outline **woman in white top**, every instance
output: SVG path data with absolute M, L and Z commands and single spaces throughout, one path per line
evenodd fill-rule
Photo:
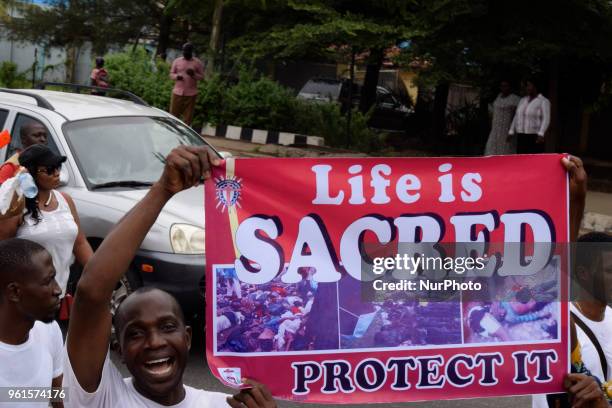
M 26 199 L 26 209 L 24 214 L 2 222 L 0 229 L 0 239 L 15 237 L 23 238 L 39 243 L 51 254 L 56 273 L 56 279 L 62 290 L 62 297 L 65 297 L 71 266 L 75 259 L 84 266 L 93 254 L 91 247 L 80 228 L 79 220 L 74 202 L 69 195 L 55 190 L 59 185 L 60 167 L 67 157 L 55 155 L 46 145 L 35 145 L 28 148 L 21 153 L 19 159 L 20 164 L 34 177 L 38 190 L 38 195 L 34 198 Z
M 517 106 L 519 104 L 520 98 L 512 92 L 510 82 L 503 79 L 500 83 L 500 92 L 492 105 L 493 112 L 491 129 L 485 149 L 485 155 L 491 155 L 516 154 L 516 144 L 513 138 L 509 138 L 508 135 Z
M 529 79 L 525 83 L 525 88 L 527 95 L 520 100 L 512 124 L 508 133 L 510 137 L 516 134 L 517 152 L 521 154 L 540 153 L 544 152 L 545 135 L 550 123 L 550 101 L 541 94 L 540 94 L 534 80 Z

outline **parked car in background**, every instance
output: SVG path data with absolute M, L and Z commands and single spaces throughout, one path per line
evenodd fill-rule
M 321 103 L 337 103 L 343 106 L 344 110 L 349 104 L 350 97 L 350 106 L 357 107 L 359 104 L 361 90 L 358 84 L 353 84 L 353 90 L 349 93 L 349 88 L 350 84 L 348 80 L 344 80 L 325 78 L 314 78 L 307 81 L 296 97 L 303 100 Z M 377 86 L 377 95 L 376 100 L 369 123 L 372 128 L 383 130 L 400 131 L 406 130 L 408 120 L 414 111 L 400 101 L 388 88 Z
M 19 130 L 24 124 L 33 121 L 40 123 L 48 130 L 48 146 L 57 153 L 68 157 L 63 167 L 60 190 L 68 192 L 74 199 L 84 233 L 95 249 L 124 214 L 130 210 L 146 193 L 162 172 L 166 155 L 177 145 L 205 145 L 205 141 L 193 130 L 166 112 L 149 106 L 134 95 L 125 93 L 132 100 L 121 100 L 108 97 L 43 90 L 15 90 L 1 89 L 0 94 L 0 126 L 13 135 L 10 145 L 0 149 L 0 160 L 4 160 L 20 147 Z M 170 200 L 147 235 L 129 269 L 123 284 L 132 288 L 119 287 L 116 294 L 145 285 L 156 286 L 175 295 L 187 316 L 203 316 L 204 306 L 203 293 L 205 270 L 204 188 L 200 186 L 179 193 Z

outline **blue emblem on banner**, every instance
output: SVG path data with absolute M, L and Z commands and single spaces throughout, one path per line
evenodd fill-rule
M 222 207 L 222 212 L 224 212 L 226 208 L 237 206 L 240 208 L 239 200 L 241 195 L 242 184 L 241 186 L 241 179 L 231 178 L 225 179 L 215 178 L 216 188 L 215 186 L 217 203 L 216 208 Z

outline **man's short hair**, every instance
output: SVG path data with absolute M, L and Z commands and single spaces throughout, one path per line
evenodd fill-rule
M 576 260 L 577 266 L 582 266 L 590 269 L 599 259 L 599 255 L 605 250 L 612 250 L 612 235 L 601 232 L 591 232 L 580 236 L 577 240 L 577 249 Z
M 33 126 L 43 126 L 41 123 L 35 120 L 28 120 L 21 125 L 20 130 L 20 138 L 22 139 L 28 136 L 29 129 Z
M 0 241 L 0 300 L 4 289 L 10 282 L 21 281 L 30 274 L 34 267 L 32 259 L 35 254 L 42 251 L 46 251 L 44 247 L 37 243 L 29 240 L 18 238 L 12 238 Z
M 139 288 L 125 298 L 119 305 L 115 311 L 113 318 L 113 326 L 118 339 L 122 329 L 125 322 L 122 315 L 122 307 L 124 303 L 129 297 L 158 291 L 163 293 L 170 298 L 178 318 L 181 323 L 185 324 L 185 319 L 183 311 L 175 297 L 171 294 L 165 291 L 155 287 L 149 286 L 144 286 Z

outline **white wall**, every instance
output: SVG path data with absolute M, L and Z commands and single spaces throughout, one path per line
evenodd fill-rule
M 65 62 L 66 56 L 65 48 L 50 48 L 46 49 L 41 45 L 25 42 L 12 41 L 8 39 L 6 35 L 0 34 L 0 63 L 6 61 L 10 61 L 17 64 L 19 73 L 27 71 L 27 77 L 30 81 L 32 77 L 31 68 L 36 58 L 37 62 L 36 77 L 36 82 L 44 81 L 65 82 L 66 76 Z M 89 84 L 88 80 L 92 66 L 91 46 L 87 43 L 80 51 L 77 63 L 76 74 L 74 82 L 82 84 Z M 43 71 L 44 66 L 49 69 Z

